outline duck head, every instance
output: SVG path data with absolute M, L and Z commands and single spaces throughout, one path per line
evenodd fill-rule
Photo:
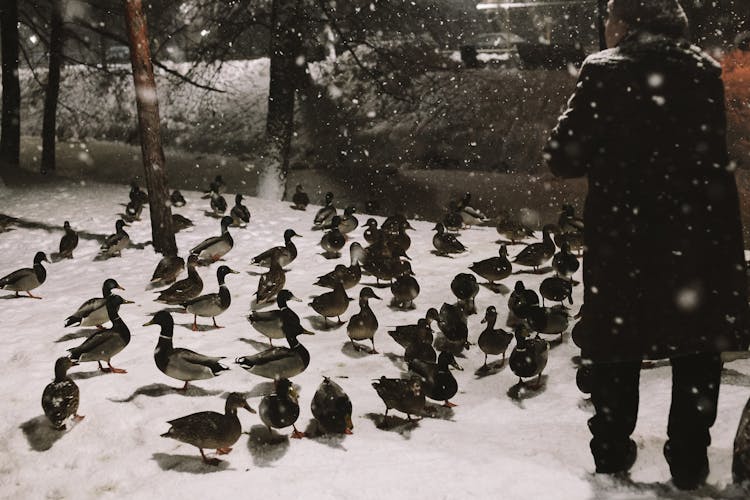
M 286 307 L 289 300 L 293 300 L 301 303 L 301 299 L 297 298 L 290 290 L 286 289 L 282 289 L 282 290 L 278 292 L 276 299 L 277 305 L 280 309 Z
M 113 289 L 126 290 L 122 287 L 121 287 L 115 279 L 109 278 L 104 281 L 102 288 L 103 292 L 103 296 L 106 297 L 110 295 Z
M 524 291 L 526 289 L 524 283 L 520 280 L 516 282 L 514 286 L 514 291 L 519 293 Z
M 286 378 L 279 378 L 275 383 L 275 393 L 280 396 L 289 398 L 296 402 L 298 395 L 297 391 L 294 388 L 290 380 Z
M 326 206 L 331 205 L 334 198 L 334 194 L 331 192 L 327 192 L 325 195 L 325 204 Z
M 344 211 L 344 215 L 348 217 L 355 213 L 357 211 L 355 206 L 347 206 Z
M 59 381 L 65 378 L 69 369 L 73 366 L 79 365 L 68 357 L 61 357 L 56 360 L 54 369 L 55 375 L 55 380 Z
M 494 306 L 490 306 L 486 309 L 485 316 L 481 321 L 482 324 L 487 323 L 491 324 L 489 325 L 494 325 L 495 322 L 497 317 L 497 312 L 495 307 Z
M 377 229 L 378 224 L 376 220 L 373 218 L 369 218 L 364 225 L 370 229 L 372 230 Z
M 438 223 L 434 226 L 433 230 L 437 231 L 437 234 L 442 234 L 445 232 L 445 228 L 443 224 L 442 223 Z
M 429 325 L 430 322 L 439 320 L 439 314 L 436 308 L 429 308 L 426 314 L 425 318 Z
M 49 262 L 45 253 L 43 252 L 37 252 L 35 255 L 33 262 L 34 262 L 34 265 L 38 265 L 42 262 Z
M 331 220 L 330 224 L 330 228 L 334 230 L 338 229 L 339 226 L 341 222 L 341 217 L 337 216 L 334 216 Z
M 371 287 L 364 287 L 360 292 L 359 296 L 360 300 L 374 299 L 381 300 L 381 298 L 377 296 L 374 292 Z
M 456 361 L 454 355 L 446 351 L 444 351 L 439 354 L 437 362 L 438 366 L 445 368 L 451 367 L 457 370 L 463 371 L 463 369 Z
M 257 411 L 251 408 L 241 393 L 233 392 L 228 395 L 227 400 L 225 406 L 225 413 L 236 413 L 236 408 L 244 408 L 249 412 L 254 414 Z
M 67 231 L 72 229 L 71 228 L 69 221 L 64 221 L 63 229 Z
M 243 198 L 242 194 L 239 194 L 239 193 L 235 195 L 235 201 L 236 205 L 241 205 Z
M 195 267 L 197 266 L 199 262 L 199 258 L 197 254 L 191 254 L 188 256 L 187 265 L 190 266 Z
M 239 274 L 239 272 L 233 270 L 227 266 L 225 265 L 221 265 L 217 270 L 217 278 L 220 283 L 224 283 L 223 282 L 225 278 L 228 274 Z
M 222 233 L 226 232 L 233 222 L 232 218 L 228 216 L 223 216 L 220 222 Z
M 159 325 L 162 331 L 162 335 L 171 337 L 173 334 L 173 330 L 174 322 L 172 317 L 170 313 L 166 311 L 162 310 L 154 314 L 153 318 L 148 322 L 143 324 L 143 326 Z
M 121 219 L 120 219 L 116 221 L 115 229 L 116 227 L 116 232 L 120 233 L 123 229 L 123 227 L 128 227 L 130 226 L 128 223 Z
M 290 241 L 292 237 L 303 237 L 297 233 L 292 229 L 286 229 L 284 233 L 284 240 L 286 241 Z

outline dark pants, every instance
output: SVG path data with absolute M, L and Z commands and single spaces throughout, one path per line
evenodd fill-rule
M 667 433 L 668 439 L 664 450 L 675 484 L 694 481 L 703 482 L 708 472 L 707 448 L 711 441 L 709 429 L 715 422 L 722 364 L 719 354 L 709 353 L 685 356 L 671 359 L 672 369 L 672 396 Z M 639 384 L 641 361 L 613 363 L 594 363 L 591 368 L 591 396 L 596 413 L 588 422 L 593 437 L 590 444 L 597 472 L 610 473 L 626 471 L 632 466 L 636 456 L 636 446 L 630 437 L 636 425 L 639 400 Z

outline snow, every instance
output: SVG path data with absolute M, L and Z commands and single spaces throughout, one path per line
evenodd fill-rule
M 202 410 L 222 411 L 227 392 L 244 392 L 255 410 L 271 384 L 240 369 L 232 360 L 268 347 L 267 340 L 245 320 L 261 269 L 249 266 L 250 257 L 281 242 L 284 229 L 291 228 L 304 236 L 295 240 L 300 254 L 287 275 L 287 288 L 306 301 L 292 304 L 308 330 L 319 324 L 307 303 L 312 295 L 328 291 L 312 286 L 313 279 L 348 261 L 348 253 L 333 262 L 321 257 L 320 234 L 309 230 L 317 207 L 295 212 L 284 203 L 245 197 L 253 218 L 247 228 L 230 228 L 236 247 L 226 255 L 226 264 L 240 272 L 226 280 L 233 299 L 230 309 L 216 319 L 226 329 L 190 331 L 191 316 L 176 313 L 175 345 L 210 355 L 225 355 L 231 370 L 214 379 L 196 382 L 186 395 L 172 390 L 182 384 L 163 375 L 152 360 L 159 327 L 140 327 L 160 308 L 147 284 L 160 256 L 146 249 L 126 248 L 120 258 L 94 262 L 100 243 L 82 235 L 74 259 L 47 265 L 48 280 L 34 292 L 45 299 L 0 299 L 4 361 L 0 366 L 0 476 L 3 498 L 144 498 L 173 497 L 216 498 L 250 492 L 274 498 L 532 498 L 691 498 L 666 485 L 670 475 L 661 453 L 665 438 L 671 378 L 668 363 L 642 372 L 640 413 L 635 435 L 640 451 L 629 483 L 594 474 L 586 422 L 592 411 L 574 384 L 576 348 L 567 333 L 563 344 L 552 349 L 543 389 L 513 400 L 509 395 L 517 380 L 506 366 L 498 373 L 478 379 L 475 372 L 485 357 L 475 345 L 458 361 L 465 369 L 456 373 L 460 389 L 454 410 L 438 409 L 437 416 L 385 431 L 377 427 L 385 407 L 369 384 L 382 375 L 397 377 L 403 373 L 402 349 L 385 334 L 389 326 L 416 322 L 431 307 L 454 301 L 448 284 L 474 261 L 497 255 L 497 234 L 493 228 L 465 229 L 460 238 L 471 250 L 452 259 L 430 255 L 433 223 L 415 221 L 410 257 L 422 290 L 413 312 L 389 310 L 390 290 L 375 290 L 384 300 L 370 302 L 381 326 L 374 341 L 380 355 L 357 354 L 348 346 L 345 326 L 301 338 L 313 358 L 308 369 L 292 381 L 300 388 L 301 413 L 297 427 L 303 431 L 311 421 L 310 401 L 323 376 L 330 376 L 347 391 L 354 405 L 354 435 L 270 442 L 258 416 L 238 410 L 245 433 L 219 467 L 203 465 L 196 448 L 161 436 L 170 427 L 165 421 Z M 1 274 L 30 265 L 35 251 L 56 252 L 65 219 L 78 231 L 103 236 L 113 233 L 115 217 L 127 200 L 128 186 L 68 182 L 21 188 L 0 188 L 0 212 L 48 225 L 52 229 L 22 228 L 0 234 Z M 64 319 L 84 300 L 100 294 L 103 280 L 113 276 L 126 290 L 121 295 L 137 304 L 123 306 L 120 315 L 133 333 L 130 345 L 112 360 L 115 367 L 128 369 L 127 375 L 99 374 L 94 363 L 84 363 L 70 370 L 82 392 L 79 413 L 87 417 L 64 433 L 52 431 L 40 408 L 41 392 L 53 377 L 54 361 L 93 329 L 62 328 Z M 726 367 L 710 455 L 709 487 L 699 491 L 698 498 L 726 494 L 729 482 L 733 439 L 750 383 L 750 360 L 739 360 Z M 175 211 L 192 219 L 197 227 L 177 234 L 178 247 L 184 250 L 219 232 L 219 221 L 202 215 L 209 205 L 197 192 L 183 192 L 189 204 Z M 501 326 L 507 315 L 507 297 L 482 288 L 476 299 L 479 314 L 469 317 L 470 341 L 477 342 L 485 307 L 496 306 Z M 136 246 L 150 240 L 148 209 L 127 230 Z M 215 266 L 200 269 L 205 293 L 216 291 Z M 545 275 L 520 274 L 503 282 L 510 289 L 517 278 L 536 289 Z M 581 305 L 581 286 L 575 288 L 573 312 Z M 363 243 L 361 226 L 349 236 Z M 355 300 L 343 319 L 359 311 Z M 362 285 L 347 292 L 356 298 Z M 514 256 L 522 246 L 513 246 L 509 253 Z M 361 223 L 369 216 L 358 214 Z

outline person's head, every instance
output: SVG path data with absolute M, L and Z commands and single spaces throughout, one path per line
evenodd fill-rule
M 644 31 L 659 35 L 663 35 L 677 38 L 687 36 L 688 20 L 678 0 L 609 0 L 607 20 L 605 24 L 605 36 L 608 48 L 615 47 L 630 30 Z

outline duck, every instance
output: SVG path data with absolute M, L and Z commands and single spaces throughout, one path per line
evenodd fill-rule
M 215 357 L 203 355 L 188 349 L 173 347 L 173 336 L 174 322 L 171 314 L 166 311 L 158 311 L 151 320 L 142 326 L 158 325 L 161 329 L 154 353 L 155 363 L 158 369 L 167 376 L 184 382 L 184 386 L 180 390 L 186 390 L 190 381 L 210 379 L 215 377 L 229 368 L 219 362 L 224 357 Z
M 459 212 L 463 220 L 463 223 L 468 226 L 482 224 L 488 220 L 487 216 L 479 210 L 471 206 L 471 193 L 466 192 L 458 204 Z
M 230 212 L 230 216 L 232 217 L 234 226 L 240 226 L 244 223 L 245 224 L 249 223 L 251 216 L 249 209 L 244 205 L 242 204 L 243 196 L 240 194 L 235 194 L 235 204 L 232 208 Z
M 557 276 L 545 278 L 540 285 L 539 291 L 542 298 L 542 305 L 544 305 L 544 299 L 550 300 L 554 302 L 562 302 L 566 299 L 568 299 L 571 305 L 573 303 L 572 294 L 573 283 L 570 280 Z
M 218 293 L 212 293 L 201 295 L 183 302 L 180 304 L 185 308 L 186 312 L 194 315 L 193 331 L 197 331 L 197 316 L 206 317 L 212 317 L 214 328 L 224 328 L 216 324 L 215 317 L 228 309 L 231 303 L 231 295 L 225 283 L 225 277 L 229 274 L 240 274 L 225 265 L 221 265 L 217 270 L 217 280 L 219 285 L 219 289 Z
M 286 303 L 290 300 L 301 302 L 301 300 L 293 295 L 291 291 L 284 289 L 279 291 L 276 297 L 276 302 L 279 309 L 267 311 L 251 311 L 247 318 L 255 330 L 269 338 L 271 346 L 273 346 L 273 340 L 286 338 L 282 326 L 282 310 L 288 307 Z
M 167 284 L 175 282 L 177 277 L 181 272 L 184 269 L 185 263 L 184 259 L 176 255 L 165 255 L 159 262 L 152 276 L 151 283 L 161 282 Z
M 198 447 L 204 463 L 215 466 L 222 462 L 217 458 L 208 459 L 205 455 L 204 448 L 214 448 L 219 455 L 228 454 L 232 450 L 231 446 L 240 438 L 242 431 L 241 424 L 237 414 L 237 408 L 243 408 L 252 413 L 257 413 L 249 405 L 241 394 L 234 392 L 229 394 L 226 401 L 224 414 L 211 411 L 198 412 L 169 421 L 170 429 L 160 436 L 170 438 Z
M 199 262 L 198 256 L 194 254 L 188 255 L 187 268 L 188 277 L 174 283 L 168 288 L 164 290 L 155 292 L 159 294 L 155 301 L 173 305 L 178 305 L 185 301 L 198 296 L 201 292 L 203 288 L 203 282 L 196 268 Z
M 298 254 L 298 251 L 292 240 L 293 237 L 302 237 L 292 229 L 286 229 L 284 233 L 284 246 L 277 246 L 267 250 L 257 255 L 251 259 L 251 263 L 263 267 L 269 267 L 273 258 L 276 258 L 282 267 L 286 266 L 295 260 Z
M 549 307 L 545 307 L 535 306 L 531 307 L 526 320 L 530 329 L 540 334 L 555 335 L 559 334 L 561 339 L 570 322 L 570 317 L 568 309 L 564 306 L 560 305 Z
M 310 362 L 310 355 L 308 351 L 298 340 L 298 336 L 302 334 L 313 335 L 314 333 L 302 328 L 298 315 L 286 305 L 281 311 L 282 330 L 287 341 L 289 347 L 273 347 L 253 355 L 237 358 L 235 362 L 247 371 L 255 375 L 274 380 L 282 378 L 291 378 L 303 372 L 308 366 Z
M 533 290 L 526 288 L 523 282 L 519 280 L 515 283 L 513 292 L 511 292 L 508 300 L 509 316 L 506 325 L 513 326 L 521 320 L 527 318 L 531 307 L 539 305 L 540 301 L 538 294 Z
M 439 312 L 438 327 L 443 334 L 444 339 L 435 339 L 438 350 L 449 351 L 455 354 L 461 353 L 465 349 L 469 349 L 467 318 L 463 308 L 459 305 L 443 303 Z M 442 341 L 438 344 L 438 340 Z
M 65 327 L 72 326 L 95 326 L 100 329 L 104 329 L 100 326 L 109 321 L 109 317 L 107 309 L 107 299 L 112 293 L 114 289 L 124 290 L 115 279 L 109 278 L 102 283 L 102 297 L 97 297 L 91 298 L 82 303 L 76 311 L 65 320 Z
M 519 379 L 519 384 L 523 384 L 523 378 L 531 378 L 537 376 L 537 387 L 540 386 L 542 373 L 547 363 L 550 346 L 546 340 L 539 338 L 528 338 L 525 329 L 524 325 L 518 325 L 515 329 L 514 334 L 516 343 L 509 357 L 509 365 L 511 370 Z
M 415 376 L 410 379 L 404 379 L 388 378 L 382 376 L 371 384 L 386 406 L 384 419 L 387 419 L 389 410 L 395 409 L 406 414 L 409 421 L 412 421 L 412 415 L 418 414 L 423 411 L 425 404 L 425 394 L 422 388 L 422 383 L 419 377 Z
M 313 299 L 309 304 L 317 313 L 324 317 L 325 324 L 328 325 L 328 317 L 337 317 L 339 324 L 344 324 L 340 317 L 345 312 L 351 299 L 346 293 L 342 283 L 337 283 L 334 287 L 332 291 L 313 297 Z
M 501 244 L 498 253 L 498 257 L 491 257 L 474 263 L 468 268 L 473 272 L 479 276 L 487 280 L 489 285 L 496 285 L 495 281 L 500 281 L 510 276 L 512 269 L 512 265 L 508 258 L 507 248 L 505 244 Z
M 67 374 L 68 370 L 77 364 L 67 357 L 59 357 L 55 363 L 55 376 L 54 381 L 50 383 L 44 388 L 42 396 L 41 403 L 44 413 L 51 423 L 54 429 L 59 430 L 65 430 L 66 426 L 66 422 L 71 416 L 76 422 L 85 418 L 77 413 L 79 407 L 80 393 L 78 386 Z
M 333 258 L 337 258 L 341 256 L 340 251 L 346 244 L 346 238 L 339 229 L 341 218 L 338 216 L 334 216 L 329 226 L 330 230 L 325 233 L 321 239 L 320 244 L 324 251 L 323 256 L 329 259 Z
M 119 309 L 122 304 L 130 304 L 134 302 L 123 299 L 120 295 L 112 294 L 106 298 L 106 307 L 109 319 L 112 324 L 111 328 L 97 331 L 85 340 L 81 345 L 68 349 L 72 362 L 86 362 L 97 361 L 100 371 L 114 373 L 128 373 L 123 369 L 116 368 L 111 365 L 111 358 L 123 350 L 129 344 L 131 337 L 130 331 L 126 325 L 119 316 Z M 101 361 L 107 361 L 108 368 L 102 367 Z
M 327 192 L 325 195 L 325 204 L 316 214 L 314 218 L 313 230 L 322 230 L 326 225 L 330 224 L 333 217 L 337 215 L 337 211 L 333 204 L 333 200 L 334 196 L 332 192 Z
M 434 363 L 437 359 L 437 355 L 431 341 L 425 341 L 418 339 L 405 348 L 404 359 L 407 363 L 414 360 L 419 360 L 430 363 Z M 424 321 L 422 318 L 418 321 Z
M 403 213 L 394 213 L 385 219 L 381 227 L 382 231 L 388 234 L 394 235 L 399 233 L 402 229 L 407 230 L 414 230 L 414 226 L 413 228 Z
M 420 318 L 416 324 L 404 325 L 396 326 L 393 330 L 387 331 L 388 335 L 402 347 L 407 348 L 412 344 L 419 341 L 423 341 L 432 343 L 433 335 L 431 327 L 431 323 L 439 320 L 439 314 L 436 308 L 429 308 L 424 318 Z
M 122 219 L 129 223 L 141 220 L 141 216 L 143 209 L 143 204 L 138 201 L 132 200 L 126 205 L 125 214 L 121 214 Z
M 451 290 L 458 300 L 458 304 L 464 311 L 468 315 L 476 314 L 475 298 L 479 291 L 479 287 L 476 278 L 473 274 L 463 273 L 458 273 L 451 282 Z
M 365 249 L 364 263 L 363 266 L 365 270 L 375 277 L 379 286 L 381 280 L 391 282 L 395 277 L 400 276 L 407 272 L 406 265 L 402 258 L 409 259 L 403 249 L 398 247 L 382 252 L 373 251 L 373 245 Z
M 300 210 L 304 211 L 310 202 L 309 197 L 304 190 L 302 185 L 298 184 L 295 188 L 295 192 L 292 198 L 293 203 L 292 208 L 296 210 Z
M 173 229 L 176 233 L 184 229 L 195 226 L 192 220 L 179 214 L 172 214 L 172 219 Z
M 554 244 L 560 248 L 564 245 L 567 245 L 570 251 L 575 250 L 580 258 L 585 247 L 584 236 L 582 232 L 578 233 L 574 232 L 563 233 L 560 231 L 554 235 Z
M 373 218 L 368 218 L 364 226 L 367 228 L 364 232 L 363 236 L 366 242 L 371 245 L 383 239 L 382 231 L 378 229 L 378 225 L 377 221 Z
M 370 299 L 374 299 L 381 300 L 370 287 L 363 287 L 360 293 L 359 298 L 360 312 L 352 316 L 347 325 L 347 333 L 351 342 L 353 347 L 357 350 L 362 349 L 354 341 L 370 340 L 372 344 L 372 349 L 369 354 L 377 354 L 374 344 L 374 336 L 379 326 L 377 318 L 370 307 L 368 301 Z
M 489 306 L 486 310 L 485 315 L 481 323 L 487 325 L 484 330 L 480 333 L 477 343 L 480 349 L 485 355 L 484 363 L 481 369 L 487 369 L 487 363 L 488 355 L 502 355 L 501 363 L 505 363 L 506 352 L 515 335 L 502 329 L 494 329 L 498 314 L 495 306 Z
M 500 215 L 497 220 L 496 227 L 498 234 L 507 239 L 510 244 L 514 245 L 527 238 L 535 236 L 533 230 L 529 228 L 520 222 L 513 220 L 509 214 L 505 213 Z
M 405 252 L 411 247 L 411 239 L 406 232 L 409 227 L 413 229 L 405 218 L 397 225 L 396 231 L 381 231 L 385 245 L 392 250 L 396 247 L 400 247 Z
M 390 288 L 393 296 L 390 306 L 402 309 L 415 309 L 414 301 L 418 296 L 420 292 L 420 287 L 417 281 L 414 277 L 414 273 L 409 262 L 404 260 L 401 267 L 401 275 L 397 277 L 391 284 Z
M 213 181 L 209 185 L 209 189 L 204 193 L 208 194 L 212 190 L 216 192 L 221 194 L 226 192 L 226 183 L 221 174 L 215 176 Z
M 117 219 L 115 226 L 116 230 L 114 234 L 108 236 L 100 248 L 100 255 L 106 257 L 121 256 L 121 251 L 130 244 L 130 238 L 127 232 L 123 228 L 130 225 L 121 219 Z
M 333 381 L 328 377 L 323 377 L 323 380 L 318 387 L 311 401 L 311 411 L 313 416 L 317 421 L 321 429 L 324 433 L 347 434 L 352 434 L 353 427 L 352 418 L 353 407 L 350 399 L 340 385 Z
M 258 284 L 257 291 L 255 292 L 256 300 L 256 304 L 260 305 L 273 302 L 277 294 L 283 289 L 286 282 L 286 273 L 279 263 L 277 259 L 272 259 L 269 271 L 261 275 Z
M 275 390 L 273 394 L 264 396 L 260 403 L 258 412 L 261 420 L 268 428 L 270 433 L 271 428 L 275 428 L 279 429 L 292 426 L 293 430 L 291 437 L 297 439 L 303 438 L 305 434 L 297 429 L 295 423 L 299 417 L 300 409 L 298 401 L 298 395 L 289 379 L 285 378 L 281 378 L 275 382 Z
M 211 210 L 210 214 L 216 217 L 220 217 L 224 215 L 228 207 L 226 200 L 219 192 L 219 188 L 213 182 L 211 185 L 210 191 L 203 196 L 202 197 L 203 199 L 210 198 L 210 206 Z
M 173 207 L 181 207 L 185 206 L 186 202 L 185 198 L 180 191 L 175 189 L 172 192 L 170 196 L 170 201 Z
M 464 226 L 464 221 L 461 213 L 455 201 L 450 201 L 447 211 L 441 220 L 446 230 L 457 234 Z
M 233 223 L 231 217 L 226 216 L 221 219 L 221 235 L 206 239 L 190 250 L 190 253 L 198 255 L 200 261 L 207 261 L 214 262 L 220 259 L 232 249 L 234 244 L 234 240 L 228 230 L 229 226 Z
M 63 229 L 65 233 L 62 237 L 59 243 L 59 254 L 60 258 L 66 258 L 73 259 L 73 252 L 78 245 L 79 239 L 77 232 L 71 228 L 69 221 L 64 221 Z
M 558 225 L 562 233 L 583 233 L 584 229 L 584 221 L 575 215 L 575 210 L 573 206 L 569 204 L 563 204 L 558 219 Z
M 543 238 L 542 242 L 532 243 L 528 245 L 514 258 L 513 262 L 525 266 L 530 266 L 534 268 L 537 272 L 539 267 L 549 261 L 554 256 L 556 247 L 550 235 L 551 231 L 555 231 L 555 225 L 548 224 L 543 227 Z
M 576 256 L 571 253 L 569 241 L 565 240 L 560 242 L 560 251 L 553 256 L 552 264 L 552 268 L 559 277 L 568 279 L 572 277 L 575 272 L 579 269 L 580 264 Z
M 15 292 L 15 296 L 18 297 L 20 292 L 25 292 L 30 298 L 41 299 L 41 297 L 33 295 L 30 291 L 40 286 L 45 282 L 47 273 L 41 262 L 49 262 L 44 252 L 37 252 L 33 258 L 33 268 L 22 268 L 12 272 L 4 277 L 0 278 L 0 289 L 10 290 Z
M 130 190 L 129 197 L 130 201 L 138 205 L 148 204 L 148 197 L 147 193 L 141 190 L 136 180 L 132 180 L 130 185 L 131 189 Z
M 350 289 L 359 284 L 362 275 L 361 271 L 360 262 L 364 255 L 364 250 L 360 243 L 354 241 L 350 246 L 350 264 L 349 268 L 341 264 L 336 265 L 333 271 L 317 278 L 315 285 L 327 288 L 333 288 L 338 281 L 343 285 L 345 290 Z
M 443 406 L 449 408 L 457 406 L 456 404 L 449 401 L 458 391 L 458 384 L 455 378 L 450 371 L 450 366 L 458 370 L 463 370 L 456 361 L 453 355 L 449 352 L 441 352 L 436 363 L 427 362 L 417 359 L 413 360 L 408 363 L 409 370 L 419 376 L 423 379 L 422 388 L 428 398 L 439 401 L 444 401 Z
M 441 256 L 448 256 L 449 254 L 466 252 L 467 248 L 458 240 L 456 236 L 445 232 L 445 228 L 442 223 L 437 223 L 433 229 L 437 232 L 433 237 L 432 241 L 437 254 Z
M 339 231 L 343 234 L 347 234 L 351 232 L 357 228 L 359 224 L 358 219 L 353 215 L 356 211 L 356 207 L 352 206 L 347 206 L 344 211 L 343 217 L 341 217 L 338 227 Z

